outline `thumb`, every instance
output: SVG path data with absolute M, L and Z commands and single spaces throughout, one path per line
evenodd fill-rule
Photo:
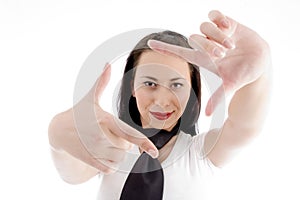
M 223 86 L 225 85 L 221 85 L 212 95 L 209 100 L 206 107 L 205 112 L 207 116 L 210 116 L 214 111 L 219 104 L 223 101 L 225 101 L 226 93 L 226 88 Z
M 93 97 L 94 102 L 98 103 L 99 100 L 110 79 L 111 73 L 111 65 L 108 63 L 107 63 L 104 68 L 102 73 L 97 79 L 89 95 L 92 97 Z

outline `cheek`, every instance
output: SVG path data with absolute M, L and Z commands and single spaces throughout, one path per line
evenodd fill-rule
M 190 92 L 182 91 L 184 92 L 177 93 L 176 95 L 177 101 L 176 101 L 178 106 L 179 106 L 181 111 L 183 112 L 184 111 L 188 101 L 189 100 Z
M 139 89 L 135 91 L 135 99 L 136 97 L 137 106 L 140 112 L 146 108 L 150 104 L 151 100 L 151 94 L 150 96 L 149 92 L 143 90 L 143 89 Z

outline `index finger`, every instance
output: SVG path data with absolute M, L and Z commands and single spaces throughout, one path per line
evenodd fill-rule
M 170 44 L 163 42 L 155 40 L 149 40 L 148 42 L 148 46 L 152 49 L 161 53 L 166 54 L 172 54 L 180 57 L 191 63 L 196 64 L 194 60 L 194 52 L 195 50 L 175 45 Z
M 225 15 L 219 11 L 217 10 L 213 10 L 209 12 L 208 16 L 210 20 L 214 23 L 229 37 L 231 37 L 236 28 L 237 24 L 237 22 L 231 18 Z
M 106 123 L 109 130 L 114 134 L 120 137 L 133 144 L 137 145 L 144 151 L 154 158 L 157 158 L 159 153 L 158 150 L 154 144 L 143 134 L 137 130 L 127 124 L 121 120 L 115 117 L 112 118 L 114 119 L 108 119 Z
M 226 17 L 224 14 L 217 10 L 213 10 L 209 12 L 208 16 L 210 20 L 216 24 L 219 28 L 223 28 L 224 29 L 229 28 L 231 24 L 230 23 L 230 22 Z
M 190 63 L 193 64 L 197 65 L 199 67 L 203 67 L 212 72 L 216 74 L 217 74 L 217 68 L 216 66 L 206 51 L 192 38 L 191 39 L 190 37 L 189 42 L 193 43 L 193 46 L 197 46 L 197 49 L 192 49 L 179 46 L 170 44 L 163 42 L 155 40 L 149 40 L 148 42 L 148 46 L 152 49 L 158 52 L 165 54 L 167 53 L 175 55 L 180 57 Z

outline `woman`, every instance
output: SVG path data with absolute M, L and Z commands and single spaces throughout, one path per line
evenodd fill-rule
M 91 91 L 74 107 L 54 117 L 49 127 L 49 136 L 53 158 L 59 173 L 64 180 L 74 184 L 83 182 L 96 175 L 101 174 L 102 181 L 99 193 L 99 199 L 123 199 L 124 193 L 132 192 L 126 189 L 131 175 L 130 170 L 134 169 L 140 152 L 146 152 L 154 158 L 158 158 L 163 170 L 163 199 L 198 199 L 202 196 L 207 174 L 216 167 L 221 167 L 227 163 L 239 149 L 254 138 L 261 130 L 266 114 L 270 89 L 270 57 L 268 45 L 257 33 L 217 11 L 210 11 L 209 17 L 213 23 L 206 22 L 201 25 L 201 31 L 204 36 L 198 35 L 192 35 L 189 43 L 194 49 L 190 49 L 186 41 L 178 34 L 171 32 L 160 33 L 166 38 L 153 37 L 161 42 L 149 40 L 146 38 L 139 43 L 128 59 L 123 79 L 119 104 L 119 120 L 106 112 L 99 106 L 98 101 L 109 79 L 110 73 L 110 65 L 106 66 L 103 73 Z M 221 77 L 224 84 L 213 94 L 206 108 L 206 112 L 209 116 L 221 100 L 223 94 L 232 96 L 228 110 L 228 116 L 221 128 L 211 130 L 204 134 L 197 135 L 196 123 L 199 115 L 201 104 L 200 98 L 201 90 L 199 74 L 196 66 L 202 66 Z M 161 129 L 172 135 L 160 149 L 154 145 L 154 141 L 147 138 L 142 132 L 150 128 Z M 79 113 L 84 116 L 84 111 L 92 105 L 97 119 L 93 122 L 85 120 L 85 116 L 75 120 L 73 113 Z M 145 47 L 147 43 L 151 48 Z
M 165 92 L 171 91 L 177 100 L 185 101 L 181 107 L 183 108 L 187 107 L 184 112 L 177 113 L 175 112 L 171 114 L 172 118 L 176 114 L 174 121 L 177 121 L 182 114 L 181 129 L 187 133 L 195 136 L 197 128 L 195 128 L 200 112 L 201 102 L 201 84 L 200 75 L 198 67 L 183 60 L 169 55 L 165 55 L 152 51 L 147 44 L 149 40 L 156 40 L 183 47 L 191 48 L 186 38 L 178 33 L 167 31 L 150 34 L 142 39 L 136 46 L 130 54 L 127 60 L 122 81 L 122 86 L 120 92 L 119 99 L 119 118 L 131 126 L 136 128 L 142 125 L 141 116 L 143 120 L 148 117 L 139 114 L 142 112 L 147 116 L 149 111 L 142 111 L 142 107 L 145 102 L 149 102 L 156 95 L 165 97 L 162 99 L 169 103 Z M 171 75 L 175 77 L 183 78 L 182 80 L 178 79 L 174 80 L 167 85 L 158 84 L 158 80 L 166 79 Z M 163 86 L 168 91 L 153 91 L 159 86 Z M 180 91 L 181 98 L 178 97 Z M 136 94 L 143 93 L 135 97 Z M 165 127 L 162 129 L 171 128 L 169 127 Z M 131 94 L 134 89 L 135 93 Z M 186 92 L 185 95 L 181 92 Z M 164 92 L 160 94 L 157 92 Z M 132 80 L 134 81 L 132 86 Z M 154 117 L 158 117 L 156 114 Z

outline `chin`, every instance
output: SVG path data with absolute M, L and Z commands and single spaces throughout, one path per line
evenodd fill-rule
M 150 123 L 152 124 L 150 125 L 154 128 L 158 129 L 162 129 L 170 131 L 177 123 L 177 121 L 175 121 L 171 120 L 173 121 L 167 120 L 163 122 Z

